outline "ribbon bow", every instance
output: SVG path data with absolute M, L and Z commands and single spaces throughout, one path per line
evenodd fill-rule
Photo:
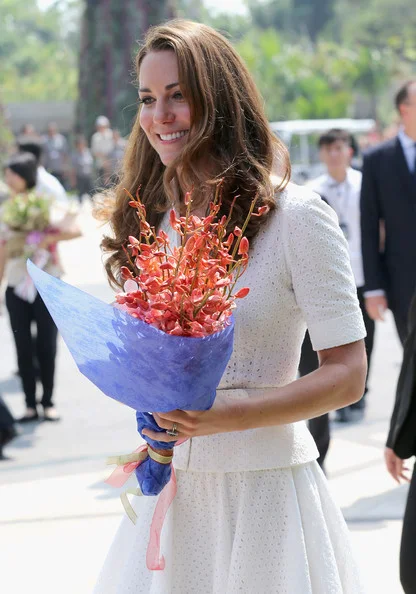
M 148 570 L 163 570 L 165 567 L 165 561 L 164 557 L 160 555 L 160 537 L 166 515 L 169 508 L 176 494 L 177 488 L 175 472 L 172 464 L 172 471 L 171 479 L 160 494 L 154 512 L 150 529 L 150 536 L 146 556 L 146 562 Z M 108 466 L 116 463 L 117 467 L 105 482 L 113 487 L 120 488 L 125 484 L 132 474 L 141 463 L 149 457 L 162 464 L 171 464 L 174 455 L 163 456 L 154 451 L 148 444 L 146 444 L 136 449 L 133 453 L 125 455 L 108 457 L 107 462 Z M 138 488 L 134 489 L 129 489 L 120 495 L 121 500 L 126 513 L 133 524 L 136 524 L 137 515 L 132 507 L 128 498 L 128 493 L 137 496 L 142 496 L 141 490 Z

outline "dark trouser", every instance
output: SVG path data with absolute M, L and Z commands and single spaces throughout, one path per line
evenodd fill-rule
M 318 463 L 323 466 L 329 448 L 330 438 L 329 415 L 326 414 L 309 420 L 309 429 L 315 441 L 320 455 L 318 459 Z M 319 368 L 319 363 L 317 353 L 313 350 L 308 331 L 307 332 L 302 346 L 300 363 L 299 364 L 299 373 L 301 377 L 314 371 Z M 367 333 L 365 343 L 368 361 L 368 366 L 367 379 L 370 369 L 370 365 L 374 342 L 375 323 L 368 315 L 365 309 L 363 293 L 362 288 L 357 288 L 357 294 Z M 367 391 L 367 381 L 366 384 L 364 395 Z
M 88 194 L 91 195 L 93 191 L 93 185 L 91 176 L 79 175 L 78 174 L 76 184 L 78 196 L 80 203 L 84 194 Z
M 14 419 L 9 409 L 0 394 L 0 432 L 5 429 L 12 427 L 14 424 Z
M 398 311 L 394 311 L 393 314 L 397 331 L 400 341 L 403 346 L 408 333 L 408 317 L 405 313 Z
M 66 178 L 64 173 L 55 171 L 50 171 L 51 175 L 52 175 L 57 178 L 64 188 L 66 189 Z
M 416 594 L 416 571 L 415 554 L 416 532 L 416 466 L 412 478 L 409 490 L 405 513 L 403 521 L 403 526 L 401 542 L 400 559 L 400 580 L 405 594 Z
M 309 429 L 316 443 L 319 453 L 318 462 L 322 468 L 328 451 L 330 440 L 329 414 L 324 414 L 324 415 L 308 420 Z M 313 350 L 309 334 L 307 331 L 302 347 L 300 363 L 299 364 L 299 373 L 301 377 L 306 375 L 318 369 L 319 363 L 317 353 Z
M 43 395 L 41 403 L 44 408 L 53 406 L 52 398 L 54 383 L 55 364 L 57 345 L 57 329 L 47 309 L 39 295 L 35 299 L 34 303 L 29 303 L 16 296 L 13 288 L 8 287 L 6 291 L 6 302 L 17 353 L 18 367 L 26 402 L 27 408 L 36 408 L 36 380 L 35 353 L 39 365 L 41 382 L 43 387 Z M 32 322 L 35 322 L 37 330 L 35 345 L 32 338 L 31 327 Z
M 368 391 L 367 382 L 369 374 L 370 368 L 371 359 L 373 350 L 374 343 L 375 327 L 375 321 L 370 318 L 366 310 L 365 305 L 365 299 L 363 295 L 363 288 L 357 288 L 357 294 L 364 322 L 367 335 L 365 339 L 365 345 L 367 356 L 367 360 L 368 366 L 365 390 L 364 395 Z

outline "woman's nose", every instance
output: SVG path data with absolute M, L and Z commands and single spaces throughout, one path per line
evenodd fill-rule
M 164 102 L 160 102 L 155 106 L 154 117 L 154 121 L 158 123 L 168 123 L 174 120 L 174 115 L 170 109 L 169 111 L 169 106 Z

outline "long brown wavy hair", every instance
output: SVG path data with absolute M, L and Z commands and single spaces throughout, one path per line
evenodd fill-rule
M 208 197 L 213 195 L 217 183 L 222 179 L 222 205 L 220 215 L 229 213 L 231 202 L 237 197 L 229 227 L 230 232 L 237 225 L 242 226 L 254 197 L 258 196 L 257 206 L 268 205 L 271 211 L 276 207 L 275 192 L 283 189 L 290 177 L 290 164 L 286 148 L 271 131 L 264 110 L 263 101 L 245 64 L 225 37 L 206 25 L 184 20 L 175 20 L 150 29 L 136 59 L 137 79 L 144 56 L 151 52 L 171 50 L 177 56 L 180 89 L 190 108 L 191 124 L 189 139 L 178 158 L 165 167 L 141 128 L 138 113 L 129 139 L 118 185 L 112 190 L 99 214 L 99 218 L 108 218 L 114 235 L 104 237 L 102 244 L 103 251 L 110 254 L 105 265 L 111 285 L 120 286 L 120 268 L 128 264 L 124 248 L 130 235 L 138 235 L 138 220 L 134 209 L 128 205 L 129 200 L 125 188 L 133 195 L 140 189 L 140 197 L 146 208 L 148 222 L 157 229 L 165 213 L 175 201 L 174 185 L 182 192 L 192 189 L 195 208 L 206 204 Z M 245 234 L 249 240 L 255 237 L 269 215 L 251 218 Z M 269 177 L 274 171 L 279 176 L 280 182 L 277 190 Z

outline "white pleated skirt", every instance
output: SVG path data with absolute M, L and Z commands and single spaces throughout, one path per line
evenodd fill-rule
M 138 516 L 137 524 L 133 525 L 128 518 L 123 519 L 109 552 L 93 594 L 359 594 L 363 592 L 350 545 L 348 530 L 341 513 L 329 493 L 327 481 L 316 462 L 292 467 L 248 472 L 214 473 L 177 471 L 178 492 L 165 521 L 161 541 L 161 550 L 166 562 L 164 571 L 149 571 L 146 566 L 146 553 L 150 525 L 155 505 L 155 498 L 149 497 L 135 498 L 133 505 Z

